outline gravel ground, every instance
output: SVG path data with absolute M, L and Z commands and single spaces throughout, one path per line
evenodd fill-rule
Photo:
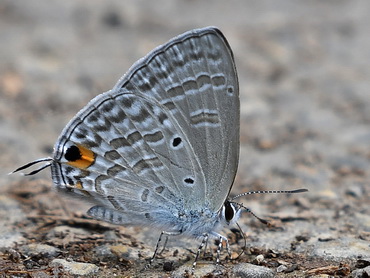
M 233 194 L 253 190 L 307 188 L 310 192 L 290 196 L 269 194 L 251 196 L 242 200 L 256 214 L 271 221 L 271 226 L 265 226 L 249 215 L 244 213 L 240 223 L 247 238 L 245 253 L 234 261 L 223 260 L 223 267 L 214 267 L 209 256 L 201 260 L 196 276 L 220 277 L 370 277 L 370 186 L 370 91 L 370 2 L 366 1 L 185 1 L 95 1 L 52 1 L 47 4 L 34 0 L 22 1 L 0 0 L 0 175 L 0 277 L 56 277 L 89 276 L 110 277 L 114 275 L 125 277 L 181 277 L 192 261 L 199 242 L 174 239 L 169 241 L 169 247 L 149 270 L 144 270 L 145 260 L 152 254 L 158 234 L 141 228 L 119 227 L 88 219 L 84 213 L 89 206 L 57 195 L 53 189 L 48 170 L 30 178 L 6 174 L 19 166 L 38 158 L 51 155 L 53 144 L 70 118 L 94 96 L 111 88 L 131 64 L 158 45 L 187 30 L 212 25 L 218 26 L 228 39 L 234 53 L 239 74 L 241 95 L 241 159 Z M 229 236 L 234 258 L 245 244 L 237 232 L 224 231 Z

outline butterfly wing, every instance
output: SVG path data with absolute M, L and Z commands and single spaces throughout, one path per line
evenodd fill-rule
M 232 51 L 226 39 L 218 29 L 213 27 L 209 27 L 188 32 L 174 39 L 167 44 L 155 50 L 146 58 L 144 63 L 140 60 L 134 67 L 133 74 L 128 78 L 124 77 L 117 83 L 116 88 L 131 86 L 148 96 L 152 97 L 166 107 L 170 117 L 175 118 L 189 142 L 193 151 L 192 159 L 196 158 L 199 163 L 206 184 L 204 188 L 195 181 L 195 195 L 186 195 L 193 209 L 195 203 L 198 203 L 197 194 L 205 194 L 205 201 L 210 202 L 206 205 L 216 212 L 221 208 L 230 190 L 237 171 L 239 156 L 239 128 L 240 106 L 237 74 Z M 185 179 L 187 175 L 183 175 L 180 179 Z M 204 202 L 199 204 L 204 208 Z
M 191 210 L 201 208 L 210 200 L 210 208 L 217 210 L 221 207 L 230 189 L 237 169 L 239 146 L 239 102 L 236 72 L 231 51 L 223 35 L 215 28 L 204 28 L 185 33 L 157 48 L 136 63 L 112 90 L 96 97 L 71 120 L 62 133 L 55 146 L 52 170 L 53 183 L 62 191 L 71 191 L 108 208 L 123 212 L 129 212 L 132 216 L 122 220 L 126 223 L 140 224 L 139 216 L 144 214 L 148 218 L 148 212 L 159 215 L 164 211 Z

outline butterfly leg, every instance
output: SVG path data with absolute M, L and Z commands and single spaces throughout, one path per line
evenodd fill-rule
M 231 253 L 230 249 L 229 240 L 226 238 L 225 237 L 226 241 L 225 239 L 226 243 L 226 247 L 229 258 L 231 259 Z
M 231 255 L 229 243 L 227 238 L 223 236 L 219 235 L 219 242 L 217 250 L 216 264 L 219 265 L 220 263 L 220 256 L 222 248 L 223 242 L 224 240 L 226 243 L 226 247 L 229 257 L 231 257 Z
M 207 247 L 208 249 L 208 240 L 207 240 L 203 249 L 203 257 L 206 257 Z
M 158 252 L 159 255 L 163 253 L 167 245 L 169 237 L 170 236 L 166 235 L 165 241 L 163 245 L 163 249 L 162 247 L 161 251 Z
M 193 274 L 197 263 L 197 261 L 198 259 L 203 247 L 207 244 L 209 236 L 207 233 L 204 233 L 203 235 L 203 239 L 197 251 L 197 253 L 194 261 L 192 267 L 192 272 Z
M 221 236 L 219 238 L 219 243 L 217 249 L 216 261 L 216 265 L 219 265 L 220 261 L 220 255 L 222 247 L 223 240 Z
M 149 262 L 146 268 L 150 267 L 154 260 L 158 252 L 159 247 L 160 243 L 162 240 L 162 236 L 165 235 L 166 235 L 166 240 L 164 245 L 164 249 L 166 244 L 167 244 L 168 236 L 173 236 L 181 234 L 181 232 L 170 232 L 162 231 L 157 242 L 154 253 Z

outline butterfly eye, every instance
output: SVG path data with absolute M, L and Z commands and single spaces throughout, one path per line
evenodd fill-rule
M 229 222 L 234 218 L 235 214 L 235 209 L 233 205 L 228 201 L 227 200 L 224 204 L 224 216 L 226 221 Z

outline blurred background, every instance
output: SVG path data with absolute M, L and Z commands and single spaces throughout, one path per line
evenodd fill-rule
M 0 192 L 6 193 L 10 185 L 26 179 L 18 175 L 5 175 L 17 167 L 35 159 L 51 155 L 54 143 L 64 127 L 73 116 L 96 95 L 110 89 L 132 64 L 155 47 L 186 30 L 213 25 L 219 27 L 227 38 L 233 50 L 239 75 L 241 104 L 241 149 L 240 166 L 233 194 L 255 189 L 278 189 L 309 188 L 309 193 L 289 197 L 272 195 L 254 196 L 242 201 L 261 217 L 269 216 L 285 219 L 299 215 L 304 221 L 292 224 L 291 232 L 271 232 L 264 228 L 264 233 L 253 239 L 251 245 L 272 246 L 284 249 L 287 241 L 299 233 L 309 236 L 295 251 L 316 256 L 327 256 L 342 259 L 350 259 L 360 255 L 370 257 L 370 209 L 369 205 L 370 145 L 370 1 L 280 1 L 272 0 L 248 1 L 244 0 L 226 1 L 173 1 L 169 0 L 147 1 L 94 1 L 30 1 L 0 0 Z M 36 177 L 49 179 L 50 175 L 47 169 Z M 249 223 L 252 219 L 246 215 L 241 222 Z

